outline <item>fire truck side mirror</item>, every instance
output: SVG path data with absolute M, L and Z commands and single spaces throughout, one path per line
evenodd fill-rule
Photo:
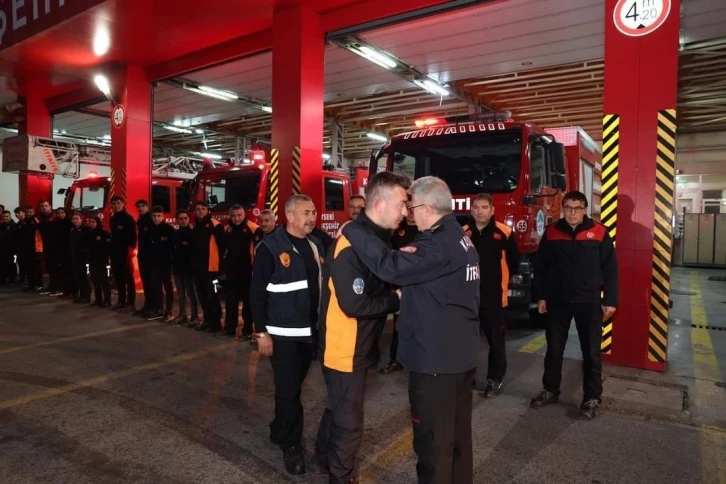
M 557 174 L 565 174 L 566 172 L 565 163 L 566 165 L 565 156 L 565 149 L 562 143 L 555 142 L 551 142 L 548 146 L 550 156 L 552 171 Z
M 561 173 L 555 173 L 551 175 L 551 182 L 553 187 L 559 190 L 563 191 L 567 191 L 567 178 L 565 174 Z
M 57 193 L 58 195 L 62 195 L 66 193 L 67 191 L 67 189 L 65 188 L 61 188 L 59 189 L 58 189 Z

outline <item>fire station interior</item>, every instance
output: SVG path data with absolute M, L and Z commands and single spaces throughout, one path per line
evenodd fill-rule
M 364 192 L 365 179 L 375 171 L 390 169 L 415 177 L 430 174 L 443 177 L 451 185 L 456 213 L 464 220 L 473 194 L 486 191 L 512 199 L 512 207 L 495 203 L 494 219 L 510 226 L 517 237 L 524 277 L 510 281 L 509 297 L 518 303 L 507 310 L 507 372 L 501 397 L 490 400 L 473 391 L 474 482 L 683 483 L 726 483 L 726 476 L 726 140 L 726 4 L 716 0 L 681 0 L 673 183 L 667 333 L 658 370 L 631 367 L 605 357 L 603 413 L 593 422 L 579 420 L 576 408 L 581 397 L 582 353 L 573 324 L 565 353 L 561 404 L 536 411 L 527 404 L 540 388 L 547 343 L 542 319 L 534 313 L 527 286 L 539 230 L 558 219 L 559 207 L 542 207 L 538 194 L 577 188 L 589 197 L 588 215 L 597 220 L 607 217 L 608 154 L 612 151 L 604 98 L 606 78 L 606 13 L 604 0 L 506 0 L 494 2 L 460 2 L 464 7 L 346 29 L 326 38 L 322 154 L 323 196 L 318 225 L 332 234 L 346 220 L 349 197 Z M 274 405 L 271 366 L 249 343 L 223 341 L 198 332 L 74 306 L 2 286 L 0 294 L 0 481 L 10 483 L 51 482 L 323 482 L 319 476 L 289 477 L 267 432 Z M 250 217 L 271 205 L 264 175 L 276 148 L 272 134 L 273 51 L 266 51 L 153 82 L 151 205 L 163 205 L 172 224 L 175 212 L 202 198 L 220 220 L 234 202 L 242 204 Z M 110 200 L 113 101 L 100 98 L 52 112 L 52 138 L 84 146 L 78 166 L 53 180 L 52 206 L 103 212 Z M 369 372 L 363 440 L 357 455 L 360 483 L 411 483 L 416 477 L 405 370 L 388 376 Z M 318 363 L 314 363 L 303 389 L 306 448 L 311 452 L 319 419 L 325 407 L 325 386 Z M 481 138 L 458 145 L 422 139 L 456 117 L 473 119 Z M 0 99 L 10 114 L 0 126 L 0 141 L 17 136 L 24 102 L 7 86 L 0 90 Z M 0 172 L 0 200 L 10 211 L 19 201 L 18 174 Z M 563 178 L 557 182 L 552 141 L 564 144 Z M 381 366 L 386 362 L 393 330 L 390 318 L 380 342 Z M 603 337 L 603 353 L 617 352 L 619 328 Z M 482 334 L 477 375 L 487 372 L 487 345 Z M 506 122 L 524 123 L 518 134 L 496 128 Z M 620 261 L 621 278 L 627 279 L 635 262 Z M 617 220 L 631 217 L 621 201 Z M 410 132 L 423 133 L 420 140 L 402 138 Z M 655 210 L 637 203 L 630 212 Z

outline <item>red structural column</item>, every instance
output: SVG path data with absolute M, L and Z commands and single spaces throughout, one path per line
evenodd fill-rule
M 26 111 L 26 121 L 19 123 L 18 132 L 22 135 L 30 135 L 47 138 L 51 136 L 52 120 L 44 102 L 42 89 L 31 85 L 26 93 L 25 103 Z M 19 201 L 21 205 L 31 205 L 35 207 L 41 199 L 51 202 L 53 181 L 49 178 L 42 178 L 35 175 L 25 175 L 21 174 L 18 178 L 19 184 Z
M 273 23 L 272 145 L 279 150 L 279 196 L 280 208 L 293 192 L 293 185 L 298 177 L 294 174 L 293 151 L 297 146 L 300 150 L 300 192 L 311 196 L 319 213 L 324 211 L 322 191 L 322 158 L 324 91 L 324 34 L 319 16 L 315 13 L 302 7 L 294 7 L 275 12 Z
M 616 251 L 620 267 L 620 303 L 613 322 L 612 353 L 604 356 L 605 361 L 619 365 L 661 371 L 665 371 L 665 362 L 649 356 L 649 340 L 652 336 L 651 307 L 653 295 L 651 288 L 654 280 L 654 235 L 656 204 L 656 175 L 659 140 L 658 116 L 660 111 L 676 108 L 678 67 L 680 0 L 606 0 L 604 114 L 619 116 L 619 159 L 617 179 L 617 220 Z M 627 29 L 629 20 L 634 25 L 634 29 Z
M 150 194 L 152 165 L 151 161 L 152 145 L 152 88 L 143 69 L 129 65 L 114 74 L 110 82 L 116 103 L 112 106 L 111 121 L 111 196 L 117 195 L 123 197 L 130 212 L 135 212 L 134 203 L 140 199 L 149 199 Z

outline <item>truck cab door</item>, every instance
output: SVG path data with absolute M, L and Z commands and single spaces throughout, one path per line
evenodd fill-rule
M 349 218 L 347 209 L 351 194 L 350 193 L 351 187 L 349 177 L 344 174 L 332 172 L 323 172 L 322 180 L 323 186 L 323 202 L 324 206 L 320 211 L 320 228 L 333 237 L 342 223 L 346 222 Z

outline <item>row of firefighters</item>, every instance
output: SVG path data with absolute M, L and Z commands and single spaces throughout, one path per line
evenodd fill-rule
M 5 210 L 0 235 L 3 284 L 16 275 L 12 256 L 17 254 L 21 276 L 27 278 L 26 288 L 90 303 L 87 263 L 94 286 L 96 306 L 111 306 L 107 269 L 109 261 L 118 288 L 118 300 L 112 309 L 253 341 L 273 366 L 275 390 L 275 416 L 270 425 L 270 440 L 281 448 L 285 469 L 292 474 L 304 474 L 302 385 L 312 361 L 320 356 L 329 397 L 320 423 L 313 458 L 307 465 L 328 475 L 331 483 L 356 482 L 355 456 L 364 429 L 363 405 L 367 372 L 379 363 L 379 341 L 388 315 L 394 314 L 394 330 L 389 363 L 378 371 L 385 374 L 405 368 L 409 370 L 409 391 L 419 483 L 473 483 L 473 465 L 471 431 L 472 387 L 491 398 L 500 395 L 507 365 L 505 346 L 505 314 L 508 280 L 518 267 L 519 257 L 511 228 L 495 220 L 491 195 L 481 194 L 472 199 L 471 220 L 462 226 L 451 211 L 451 192 L 443 180 L 427 176 L 412 183 L 404 176 L 385 171 L 370 177 L 365 196 L 351 199 L 351 222 L 343 225 L 334 239 L 315 228 L 317 212 L 309 196 L 295 195 L 285 202 L 286 224 L 278 228 L 270 211 L 260 214 L 260 226 L 246 220 L 243 207 L 232 206 L 227 228 L 211 216 L 205 202 L 196 202 L 193 227 L 188 212 L 178 211 L 176 229 L 164 221 L 164 208 L 137 201 L 138 221 L 129 215 L 121 198 L 113 197 L 109 234 L 95 218 L 86 227 L 80 214 L 73 213 L 69 221 L 61 208 L 54 213 L 47 202 L 40 203 L 38 217 L 30 206 L 17 212 L 17 226 Z M 593 419 L 600 402 L 603 387 L 600 354 L 601 323 L 615 312 L 618 296 L 618 270 L 613 245 L 604 226 L 586 217 L 587 198 L 581 192 L 570 192 L 563 197 L 563 219 L 547 227 L 537 253 L 534 291 L 540 313 L 546 314 L 547 350 L 542 390 L 530 403 L 536 408 L 558 401 L 564 350 L 571 321 L 575 320 L 583 354 L 584 394 L 580 412 Z M 474 381 L 481 328 L 490 346 L 486 381 Z M 132 258 L 136 246 L 145 296 L 143 307 L 136 310 Z M 38 277 L 41 258 L 50 274 L 50 285 L 43 290 Z M 224 286 L 226 316 L 223 326 L 217 287 Z M 173 278 L 179 302 L 178 317 L 172 316 Z M 240 301 L 244 325 L 237 332 Z M 197 298 L 201 304 L 204 320 L 197 319 Z

